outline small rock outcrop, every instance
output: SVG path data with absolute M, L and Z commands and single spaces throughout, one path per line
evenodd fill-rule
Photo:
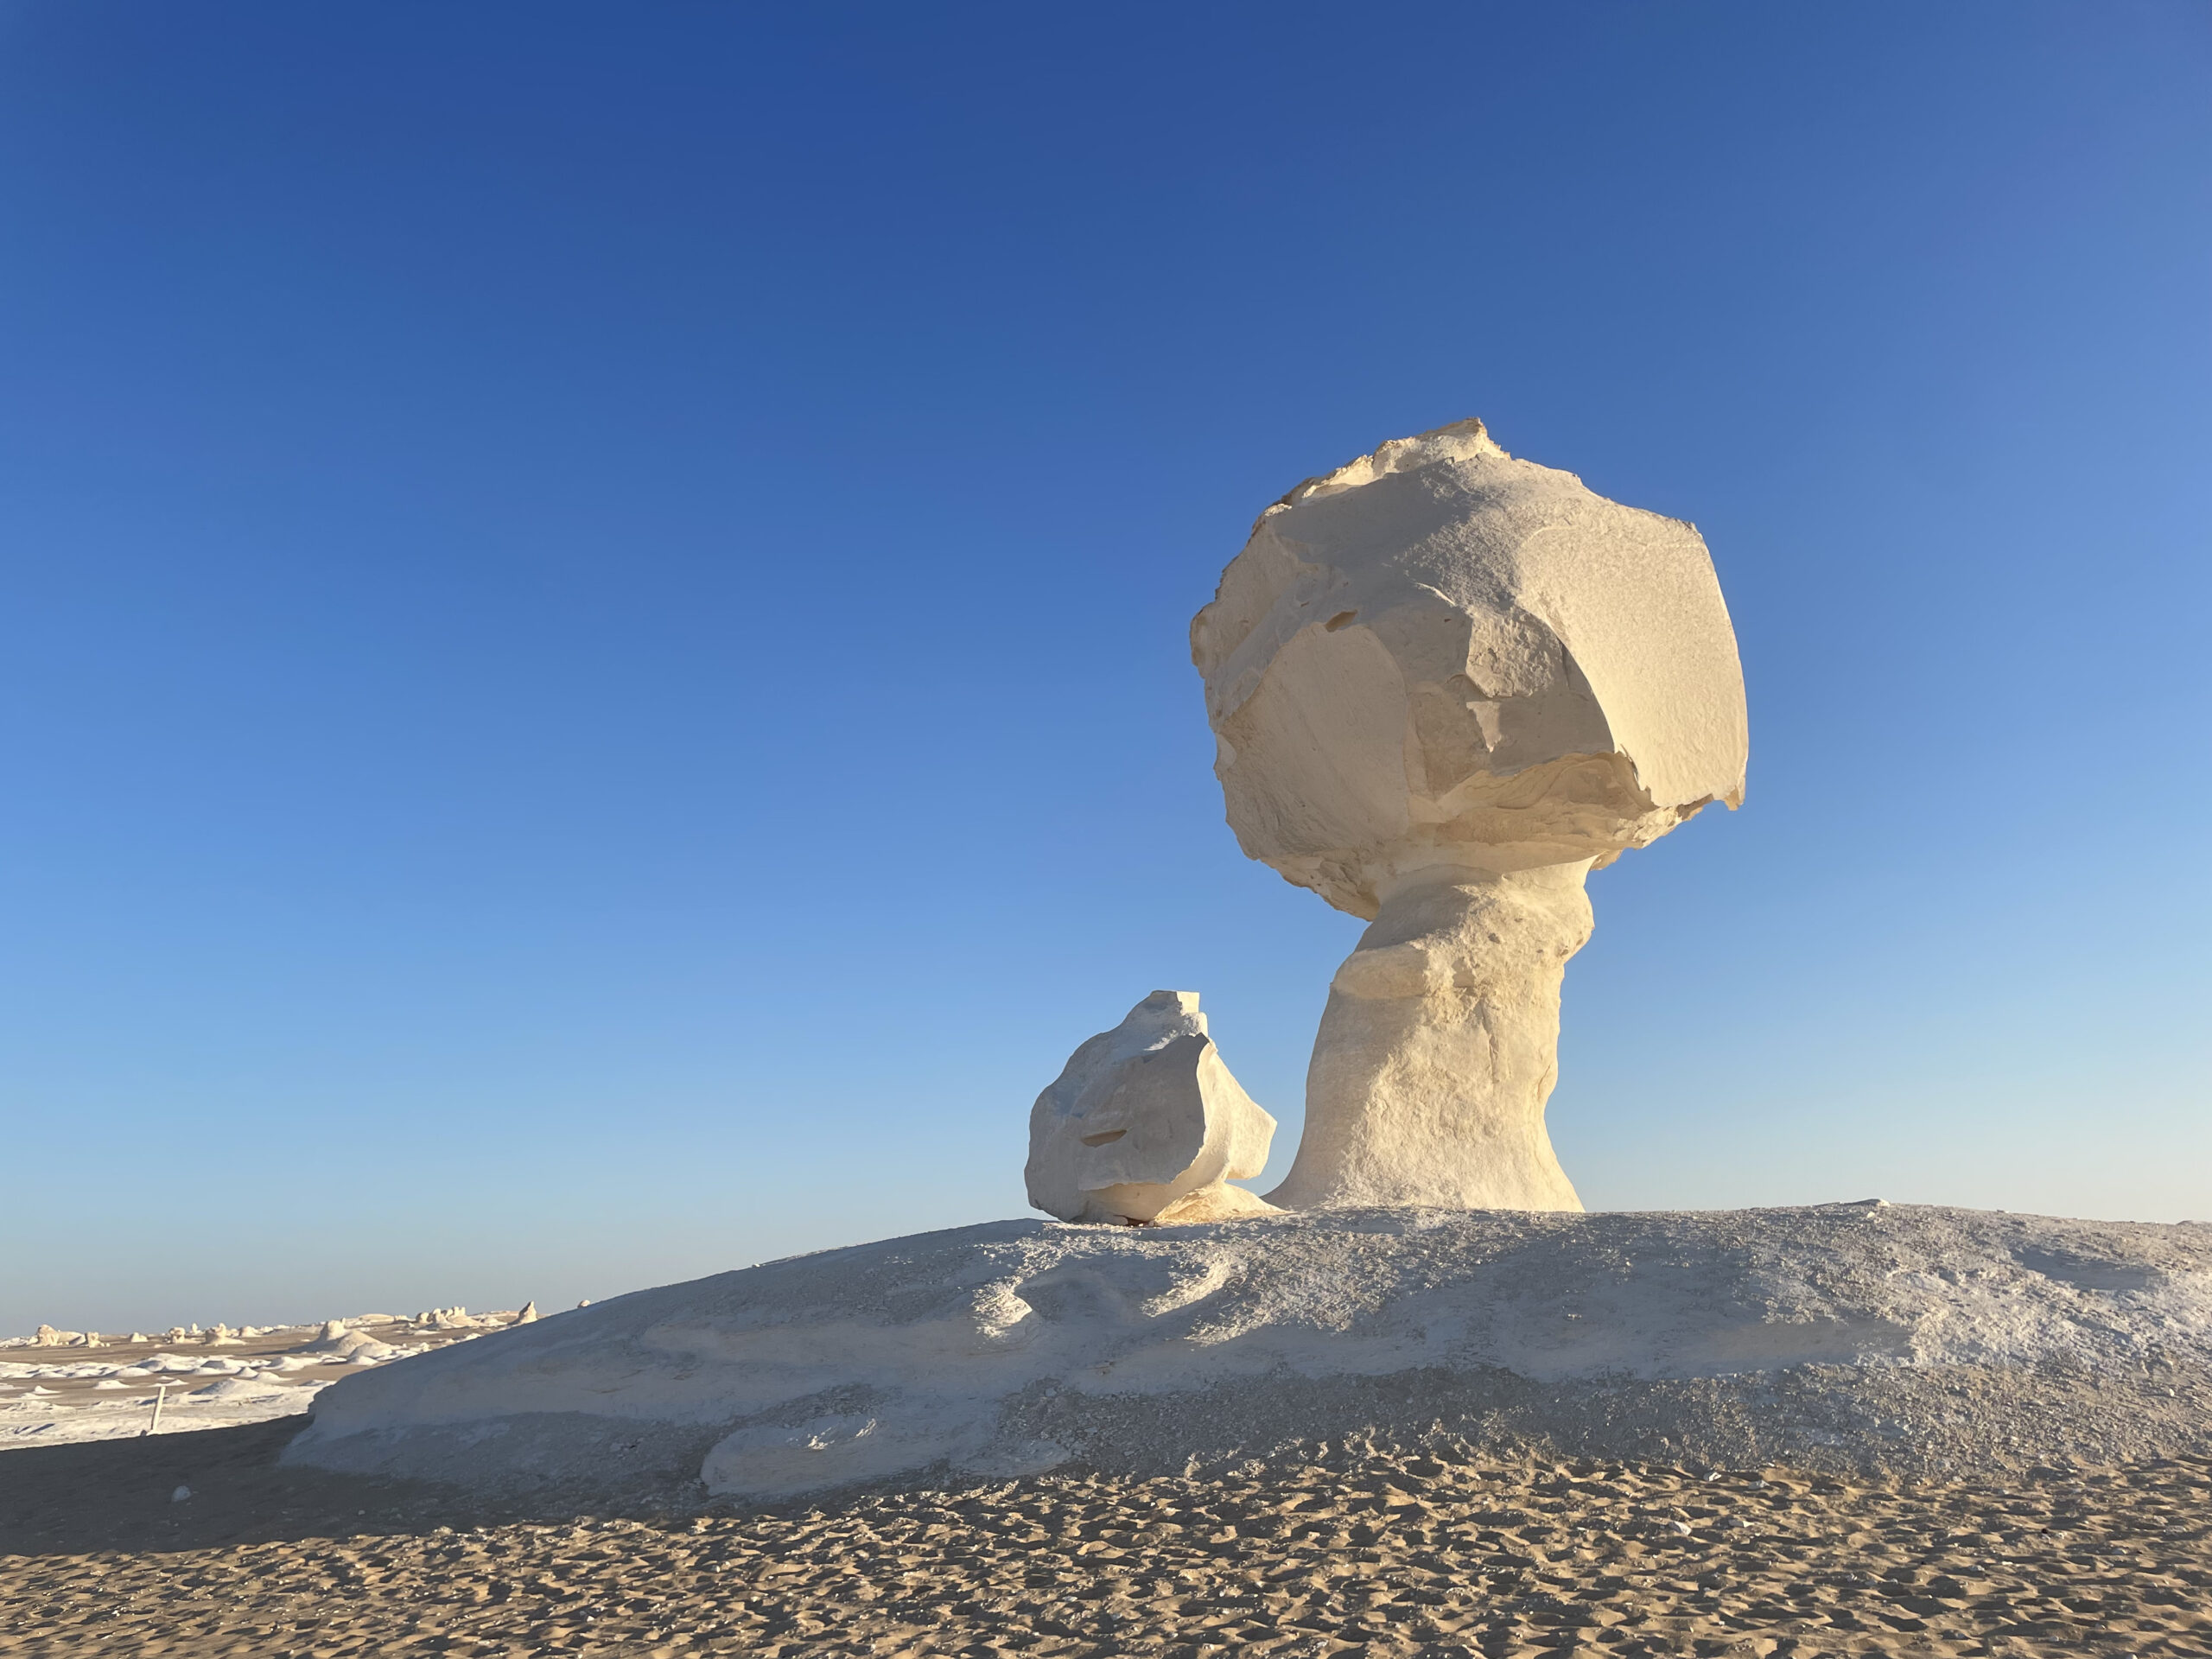
M 1227 1180 L 1256 1176 L 1264 1167 L 1276 1122 L 1236 1083 L 1211 1040 L 1196 993 L 1160 990 L 1148 995 L 1113 1030 L 1094 1036 L 1076 1050 L 1058 1079 L 1039 1096 L 1032 1110 L 1026 1182 L 1031 1205 L 1065 1221 L 1176 1224 L 1268 1213 L 1273 1206 Z

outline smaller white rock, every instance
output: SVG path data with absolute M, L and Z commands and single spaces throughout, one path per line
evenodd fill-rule
M 1160 990 L 1140 1001 L 1120 1025 L 1084 1042 L 1033 1106 L 1026 1181 L 1032 1205 L 1065 1221 L 1177 1224 L 1270 1213 L 1274 1206 L 1226 1181 L 1258 1175 L 1265 1165 L 1276 1121 L 1246 1094 L 1219 1057 L 1195 993 Z

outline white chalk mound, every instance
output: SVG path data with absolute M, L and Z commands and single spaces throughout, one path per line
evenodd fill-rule
M 1151 993 L 1116 1027 L 1084 1042 L 1033 1107 L 1026 1178 L 1028 1198 L 1034 1206 L 1066 1221 L 1181 1224 L 1270 1213 L 1274 1206 L 1226 1181 L 1258 1176 L 1265 1166 L 1276 1121 L 1247 1095 L 1219 1058 L 1196 993 L 1164 990 Z
M 1938 1208 L 1844 1205 L 1696 1215 L 1325 1211 L 1173 1229 L 1004 1222 L 825 1252 L 628 1295 L 375 1369 L 326 1389 L 289 1461 L 507 1489 L 537 1483 L 618 1494 L 686 1486 L 753 1501 L 863 1483 L 1037 1471 L 1067 1462 L 1140 1471 L 1274 1454 L 1299 1443 L 1371 1433 L 1752 1466 L 1770 1462 L 1935 1474 L 2212 1450 L 2212 1227 L 2072 1222 Z

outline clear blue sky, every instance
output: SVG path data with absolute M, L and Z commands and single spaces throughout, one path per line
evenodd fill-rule
M 2212 1218 L 2207 452 L 2212 452 L 2212 12 L 2201 4 L 1224 6 L 17 3 L 0 7 L 0 1332 L 575 1300 L 825 1245 L 1018 1213 L 1027 1108 L 1073 1046 L 1156 986 L 1200 990 L 1228 1061 L 1295 1142 L 1305 1058 L 1330 974 L 1359 926 L 1242 858 L 1224 823 L 1185 626 L 1268 500 L 1384 439 L 1480 414 L 1508 448 L 1703 529 L 1740 632 L 1753 719 L 1750 797 L 1592 880 L 1599 931 L 1570 971 L 1554 1138 L 1593 1207 L 1738 1206 L 1872 1196 L 2141 1219 Z

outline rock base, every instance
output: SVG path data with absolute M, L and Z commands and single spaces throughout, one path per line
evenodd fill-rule
M 1541 1214 L 1414 1210 L 1336 1211 L 1144 1230 L 1019 1220 L 852 1247 L 631 1294 L 355 1376 L 325 1391 L 287 1461 L 501 1490 L 550 1486 L 620 1497 L 676 1488 L 754 1502 L 842 1487 L 1034 1473 L 1066 1464 L 1144 1473 L 1300 1454 L 1315 1442 L 1377 1439 L 1745 1467 L 1775 1465 L 1914 1476 L 1999 1476 L 2036 1465 L 2212 1452 L 2212 1227 L 2097 1223 L 1872 1204 L 1695 1214 Z

